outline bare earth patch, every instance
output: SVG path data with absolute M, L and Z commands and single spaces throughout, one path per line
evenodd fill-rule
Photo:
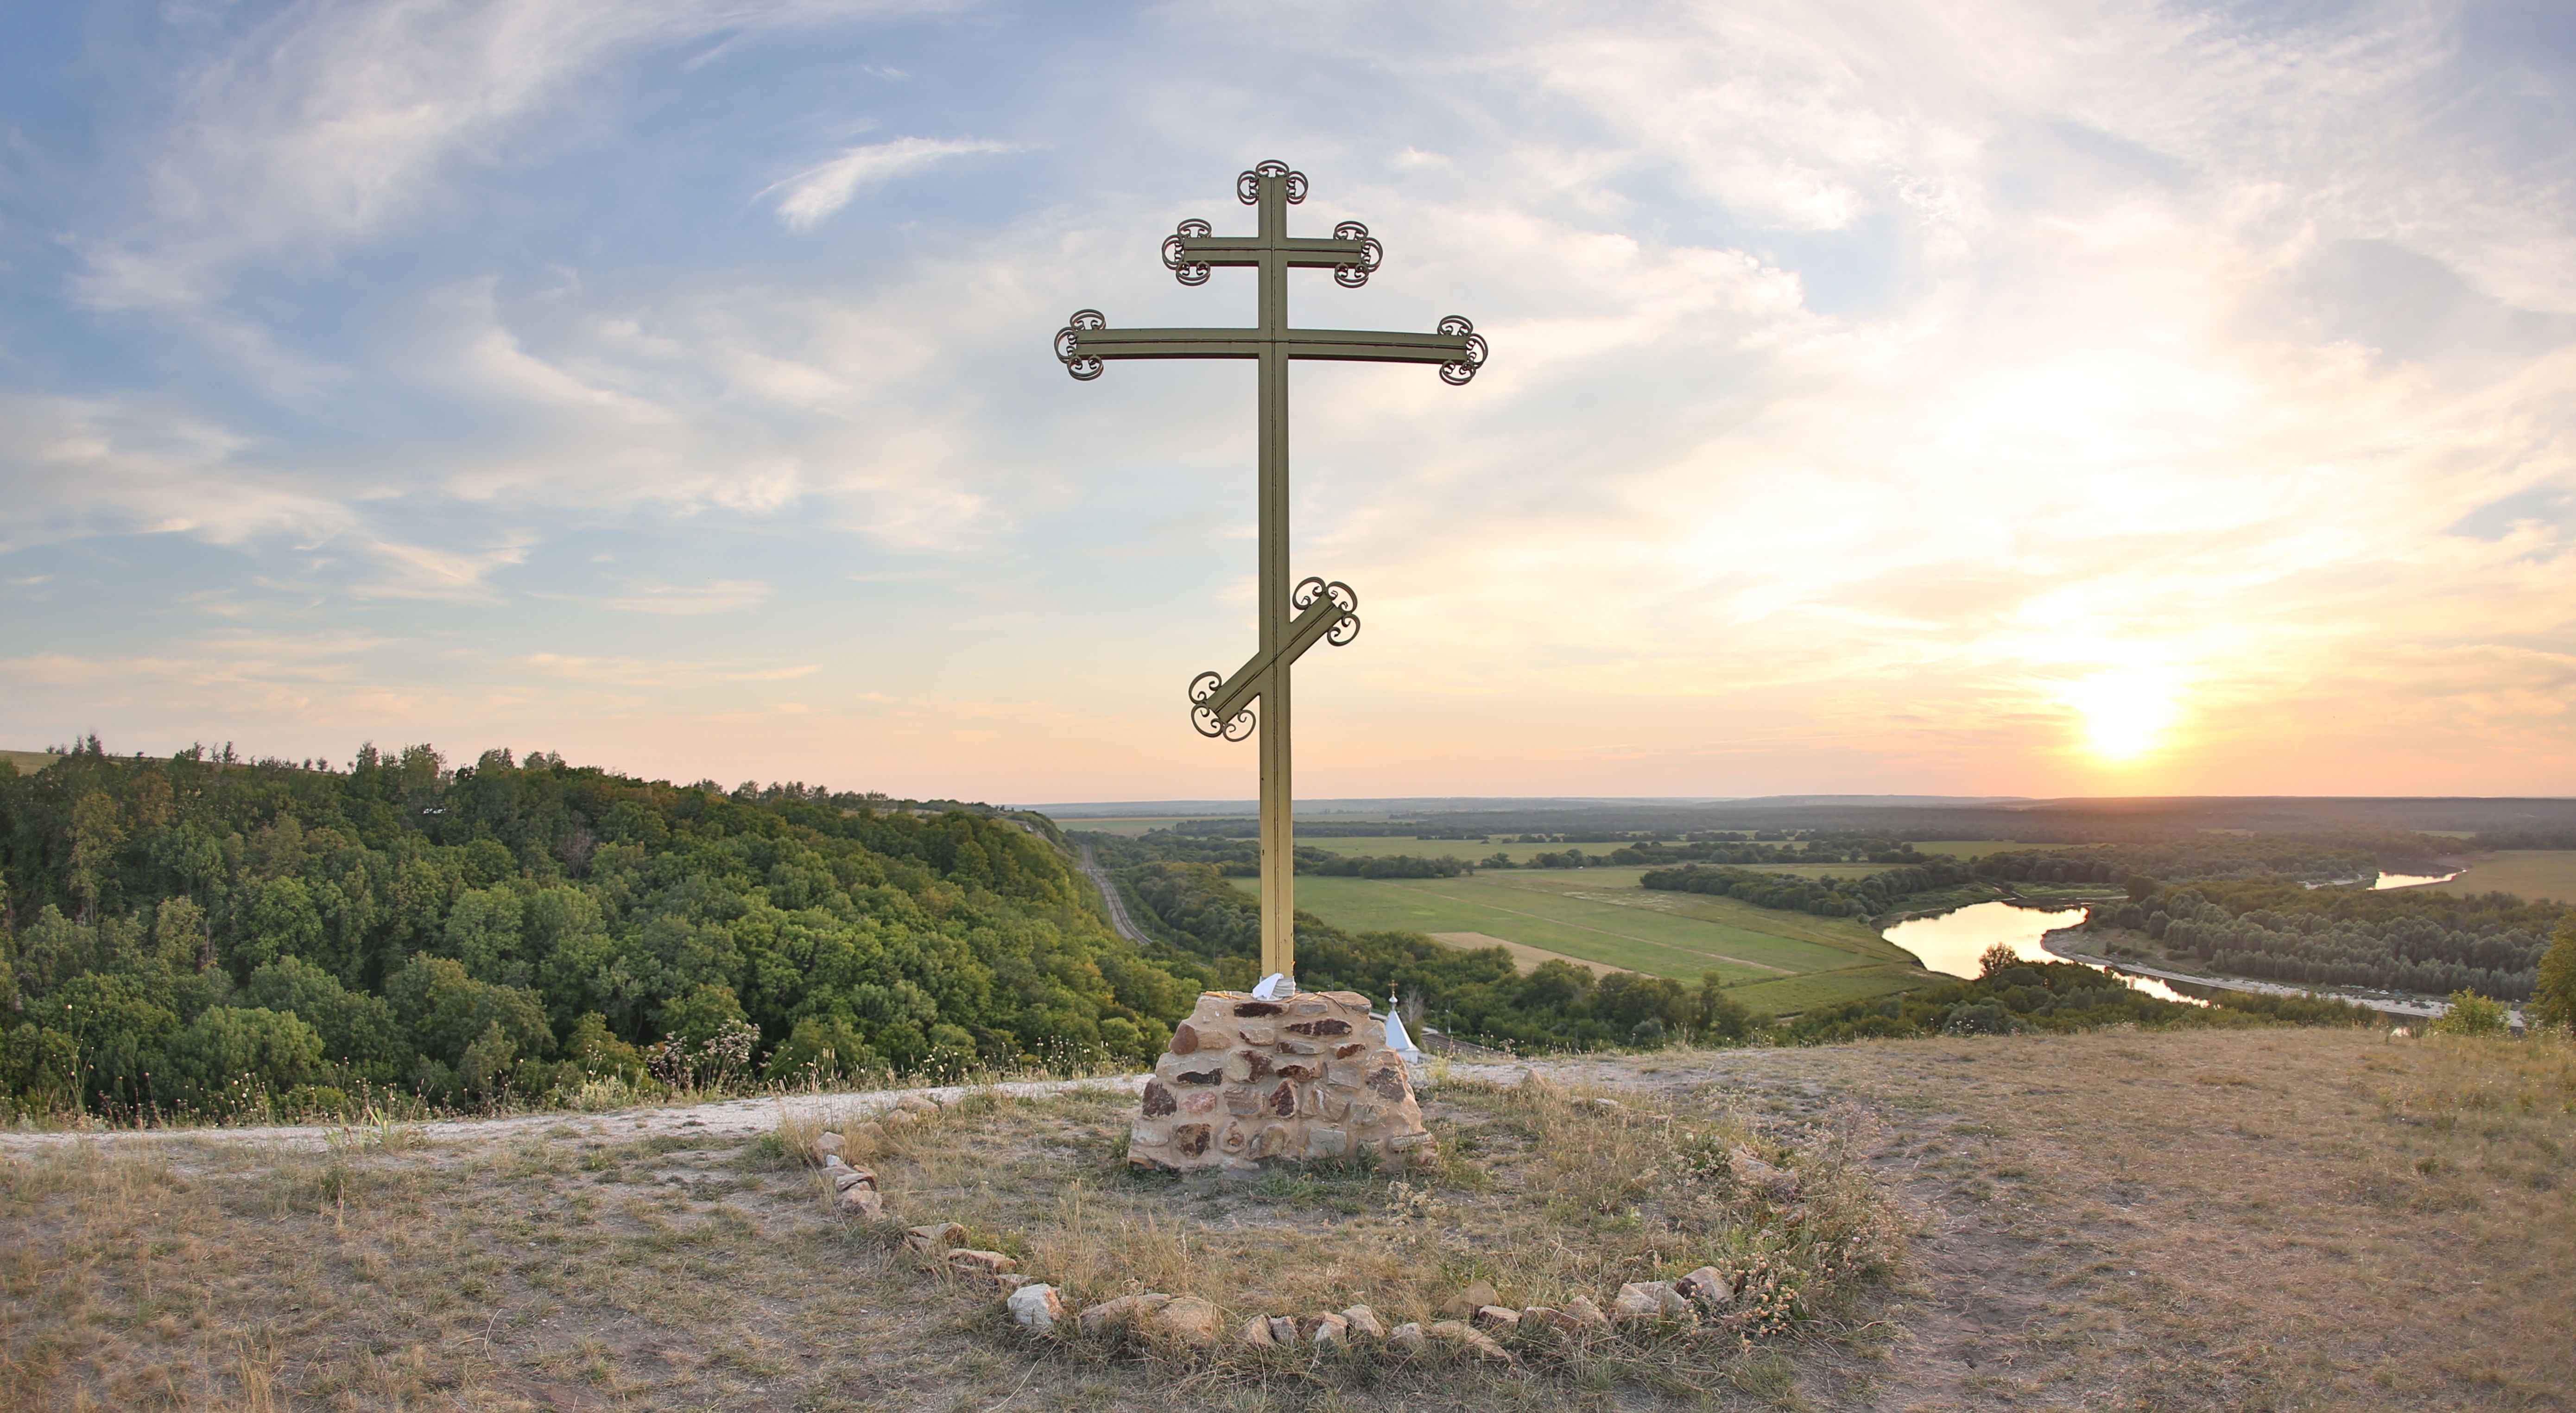
M 1454 1082 L 1428 1096 L 1449 1157 L 1435 1178 L 1340 1169 L 1236 1183 L 1132 1178 L 1120 1164 L 1128 1099 L 1116 1093 L 973 1097 L 861 1154 L 906 1222 L 953 1220 L 1036 1275 L 1091 1299 L 1135 1286 L 1199 1291 L 1236 1313 L 1298 1314 L 1365 1300 L 1395 1320 L 1426 1318 L 1464 1281 L 1490 1279 L 1509 1304 L 1548 1301 L 1797 1238 L 1787 1213 L 1665 1156 L 1739 1138 L 1823 1181 L 1836 1154 L 1861 1191 L 1814 1212 L 1838 1221 L 1884 1204 L 1908 1235 L 1888 1285 L 1852 1277 L 1786 1337 L 1721 1327 L 1578 1358 L 1530 1349 L 1521 1369 L 1293 1353 L 1171 1359 L 1115 1342 L 1037 1342 L 1010 1328 L 992 1294 L 833 1214 L 805 1140 L 884 1103 L 877 1095 L 328 1135 L 201 1132 L 0 1144 L 0 1405 L 9 1408 L 860 1409 L 1837 1407 L 2299 1408 L 2560 1407 L 2576 1380 L 2576 1205 L 2562 1176 L 2576 1133 L 2576 1058 L 2562 1042 L 2387 1041 L 2374 1033 L 2276 1030 L 1920 1041 L 1768 1052 L 1685 1052 L 1537 1065 L 1541 1085 Z

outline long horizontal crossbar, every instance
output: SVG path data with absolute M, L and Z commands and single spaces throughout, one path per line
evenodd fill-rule
M 1279 251 L 1288 266 L 1303 268 L 1332 268 L 1349 266 L 1365 258 L 1367 241 L 1323 238 L 1282 238 L 1272 242 L 1259 237 L 1180 236 L 1175 246 L 1180 260 L 1186 263 L 1233 267 L 1259 265 L 1266 254 Z
M 1257 359 L 1265 347 L 1279 347 L 1291 359 L 1444 364 L 1468 358 L 1471 336 L 1346 330 L 1288 330 L 1275 339 L 1265 338 L 1258 329 L 1074 329 L 1067 349 L 1070 357 L 1094 357 L 1106 360 L 1162 359 Z

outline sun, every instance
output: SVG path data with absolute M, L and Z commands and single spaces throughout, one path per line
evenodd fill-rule
M 2179 683 L 2168 669 L 2125 667 L 2106 670 L 2067 687 L 2062 699 L 2083 716 L 2086 752 L 2106 762 L 2128 762 L 2156 751 L 2179 714 Z

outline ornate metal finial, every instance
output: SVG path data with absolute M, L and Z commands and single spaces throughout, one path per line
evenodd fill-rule
M 1356 610 L 1358 602 L 1356 593 L 1345 583 L 1310 576 L 1296 585 L 1291 596 L 1292 605 L 1301 612 L 1311 607 L 1320 599 L 1329 597 L 1335 607 L 1342 611 L 1342 615 L 1325 634 L 1325 641 L 1336 647 L 1346 645 L 1357 637 L 1361 626 Z
M 1189 688 L 1189 696 L 1194 705 L 1191 713 L 1192 725 L 1204 736 L 1238 742 L 1248 738 L 1257 724 L 1255 714 L 1248 706 L 1229 720 L 1219 721 L 1207 703 L 1224 684 L 1224 676 L 1214 671 L 1206 671 L 1193 678 Z
M 1244 205 L 1258 205 L 1261 181 L 1265 179 L 1284 179 L 1286 186 L 1286 201 L 1290 204 L 1301 204 L 1307 194 L 1308 180 L 1304 174 L 1292 170 L 1283 162 L 1271 160 L 1259 163 L 1254 168 L 1239 174 L 1237 188 L 1238 198 Z
M 1383 249 L 1379 242 L 1370 237 L 1367 226 L 1357 221 L 1345 221 L 1335 227 L 1333 238 L 1338 241 L 1357 242 L 1361 248 L 1353 262 L 1337 265 L 1334 269 L 1334 279 L 1341 285 L 1352 288 L 1362 287 L 1383 262 Z
M 1212 268 L 1205 261 L 1193 262 L 1186 258 L 1185 240 L 1202 239 L 1212 236 L 1212 224 L 1201 220 L 1185 220 L 1178 224 L 1175 234 L 1166 238 L 1162 247 L 1163 264 L 1174 272 L 1179 282 L 1189 287 L 1207 283 Z
M 1473 332 L 1473 325 L 1466 317 L 1453 315 L 1443 318 L 1436 327 L 1437 334 L 1450 337 L 1465 336 L 1467 343 L 1465 358 L 1442 363 L 1438 375 L 1452 386 L 1462 386 L 1470 382 L 1486 358 L 1486 342 Z
M 1107 328 L 1105 318 L 1099 311 L 1085 309 L 1077 311 L 1069 317 L 1067 326 L 1059 330 L 1054 340 L 1055 353 L 1073 378 L 1084 381 L 1097 379 L 1105 369 L 1105 359 L 1078 351 L 1077 336 L 1079 332 L 1096 332 Z

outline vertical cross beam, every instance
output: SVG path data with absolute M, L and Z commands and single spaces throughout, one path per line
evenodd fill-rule
M 1055 353 L 1078 381 L 1098 378 L 1109 360 L 1216 357 L 1257 363 L 1259 648 L 1230 679 L 1206 672 L 1192 683 L 1193 720 L 1203 734 L 1238 741 L 1256 728 L 1249 702 L 1259 699 L 1262 972 L 1294 977 L 1294 844 L 1291 739 L 1291 665 L 1317 639 L 1341 645 L 1357 636 L 1356 597 L 1345 585 L 1310 578 L 1291 587 L 1289 556 L 1289 363 L 1299 359 L 1437 364 L 1443 381 L 1460 386 L 1471 380 L 1487 355 L 1485 343 L 1466 319 L 1450 315 L 1430 335 L 1292 328 L 1287 319 L 1287 272 L 1293 268 L 1329 268 L 1344 287 L 1360 287 L 1382 262 L 1383 251 L 1360 222 L 1341 222 L 1330 239 L 1289 237 L 1285 209 L 1304 200 L 1307 178 L 1272 160 L 1238 176 L 1237 197 L 1257 209 L 1258 231 L 1253 237 L 1216 237 L 1206 222 L 1186 221 L 1164 242 L 1163 261 L 1185 286 L 1203 284 L 1214 266 L 1255 268 L 1258 321 L 1253 328 L 1110 330 L 1098 311 L 1079 310 L 1055 337 Z
M 1260 770 L 1259 845 L 1262 897 L 1261 974 L 1294 977 L 1294 848 L 1290 669 L 1278 656 L 1287 639 L 1289 572 L 1289 405 L 1288 350 L 1281 341 L 1288 331 L 1285 250 L 1288 174 L 1256 170 L 1259 241 L 1264 250 L 1257 280 L 1262 351 L 1258 365 L 1258 570 L 1259 652 L 1272 665 L 1262 686 L 1263 729 L 1259 732 Z

